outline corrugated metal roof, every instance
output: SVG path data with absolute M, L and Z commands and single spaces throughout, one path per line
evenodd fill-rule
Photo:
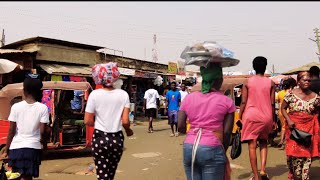
M 39 66 L 49 74 L 58 75 L 69 75 L 88 76 L 92 76 L 92 69 L 91 67 L 79 66 L 64 65 L 52 64 L 40 64 Z M 135 70 L 133 69 L 123 68 L 119 67 L 118 69 L 119 69 L 121 75 L 132 76 L 136 75 L 135 74 Z
M 90 45 L 73 42 L 62 40 L 55 39 L 51 38 L 42 37 L 38 36 L 39 37 L 35 37 L 24 39 L 10 44 L 4 45 L 6 46 L 1 47 L 1 49 L 16 48 L 26 44 L 33 43 L 41 42 L 46 43 L 62 45 L 72 47 L 80 48 L 84 49 L 97 50 L 102 48 L 104 47 L 98 46 Z
M 90 67 L 80 66 L 61 65 L 56 64 L 40 64 L 40 67 L 44 70 L 49 74 L 58 75 L 69 75 L 86 76 L 91 76 L 91 69 Z

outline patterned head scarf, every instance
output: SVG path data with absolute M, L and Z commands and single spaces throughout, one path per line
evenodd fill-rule
M 217 64 L 211 63 L 207 66 L 209 67 L 205 67 L 201 66 L 200 68 L 200 72 L 202 77 L 202 90 L 201 88 L 202 93 L 206 93 L 210 92 L 211 89 L 216 80 L 221 79 L 223 76 L 222 68 L 220 64 Z
M 117 81 L 119 79 L 120 75 L 120 73 L 117 66 L 117 63 L 111 62 L 104 64 L 96 64 L 96 65 L 92 67 L 92 75 L 93 79 L 95 82 L 95 84 L 100 84 L 104 85 L 108 87 L 113 86 L 113 83 Z

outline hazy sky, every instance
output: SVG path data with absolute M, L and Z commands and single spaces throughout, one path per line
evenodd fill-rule
M 215 41 L 234 52 L 236 58 L 240 59 L 240 63 L 237 67 L 226 69 L 246 72 L 251 69 L 251 62 L 254 57 L 260 55 L 265 56 L 268 60 L 268 70 L 274 64 L 276 72 L 282 72 L 313 61 L 319 61 L 316 55 L 317 45 L 308 38 L 314 38 L 314 28 L 320 28 L 319 17 L 320 2 L 23 2 L 0 2 L 0 29 L 5 28 L 6 44 L 27 38 L 41 36 L 88 44 L 103 46 L 123 51 L 125 56 L 141 59 L 145 59 L 145 48 L 146 50 L 146 59 L 152 61 L 153 34 L 157 34 L 158 60 L 163 63 L 180 59 L 180 55 L 185 46 L 208 40 Z

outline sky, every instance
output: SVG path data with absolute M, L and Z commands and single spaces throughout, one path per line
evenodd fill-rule
M 318 50 L 316 43 L 308 38 L 315 39 L 314 28 L 320 28 L 319 17 L 320 2 L 231 2 L 151 2 L 82 2 L 0 2 L 0 29 L 5 29 L 6 40 L 7 44 L 27 38 L 39 36 L 105 47 L 123 51 L 123 56 L 152 61 L 153 35 L 157 34 L 157 48 L 159 63 L 181 60 L 180 55 L 186 46 L 205 41 L 215 41 L 234 52 L 234 57 L 240 60 L 239 65 L 223 70 L 226 71 L 238 71 L 246 73 L 252 69 L 252 60 L 257 56 L 265 56 L 268 60 L 268 69 L 272 71 L 272 65 L 274 65 L 275 72 L 280 73 L 319 59 L 316 54 Z M 113 54 L 113 50 L 107 52 Z

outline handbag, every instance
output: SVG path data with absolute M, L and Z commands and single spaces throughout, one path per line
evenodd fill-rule
M 311 134 L 307 132 L 302 131 L 296 128 L 293 128 L 291 133 L 290 138 L 291 139 L 298 143 L 298 144 L 302 145 L 306 147 L 310 147 L 312 142 L 312 134 Z
M 230 154 L 231 159 L 233 160 L 239 157 L 241 154 L 242 149 L 241 144 L 241 134 L 240 129 L 238 129 L 233 139 L 232 146 Z
M 4 163 L 2 163 L 0 171 L 0 180 L 7 180 L 6 171 L 5 170 Z

